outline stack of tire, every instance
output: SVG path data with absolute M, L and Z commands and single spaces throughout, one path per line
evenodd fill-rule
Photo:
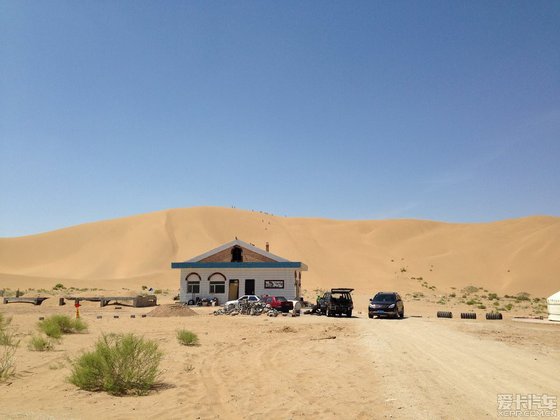
M 440 318 L 452 318 L 452 312 L 444 311 L 438 311 L 437 313 L 437 317 Z
M 461 313 L 461 319 L 476 319 L 477 317 L 476 313 L 472 312 L 468 312 L 470 313 Z
M 489 320 L 502 320 L 503 318 L 502 314 L 497 312 L 491 312 L 486 314 L 486 319 Z

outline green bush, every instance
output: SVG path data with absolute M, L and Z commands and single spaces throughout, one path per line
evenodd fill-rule
M 16 347 L 14 346 L 0 345 L 0 382 L 5 380 L 14 374 L 15 370 L 15 366 L 14 364 Z
M 58 283 L 52 288 L 55 290 L 60 290 L 65 289 L 64 285 L 62 283 Z
M 488 299 L 491 300 L 499 300 L 499 298 L 497 294 L 495 293 L 489 293 L 488 295 Z
M 510 303 L 506 305 L 505 306 L 504 308 L 508 311 L 509 311 L 513 308 L 513 304 Z
M 50 338 L 46 338 L 40 335 L 35 336 L 35 335 L 31 337 L 31 339 L 28 348 L 33 351 L 50 351 L 54 349 L 54 345 L 53 342 Z
M 11 322 L 11 318 L 6 318 L 1 312 L 0 315 L 0 331 L 2 331 L 6 329 L 10 323 Z
M 486 306 L 484 304 L 480 304 L 479 306 L 478 304 L 478 309 L 486 309 Z
M 199 341 L 198 336 L 194 333 L 190 331 L 186 330 L 181 330 L 177 331 L 177 338 L 180 344 L 188 346 L 194 346 L 198 345 Z
M 159 366 L 163 354 L 158 349 L 158 344 L 154 341 L 148 340 L 131 334 L 105 335 L 98 340 L 93 351 L 84 354 L 73 363 L 72 372 L 69 381 L 80 388 L 89 391 L 105 391 L 113 395 L 135 394 L 144 395 L 152 388 L 160 373 Z
M 73 319 L 66 315 L 53 315 L 39 322 L 38 327 L 43 332 L 49 337 L 57 339 L 61 337 L 63 334 L 67 334 L 81 332 L 87 329 L 87 325 L 80 319 Z
M 4 317 L 1 313 L 0 316 L 0 346 L 18 347 L 20 341 L 16 339 L 16 334 L 14 330 L 9 327 L 11 322 L 11 318 Z
M 466 294 L 476 293 L 479 289 L 478 287 L 472 286 L 466 286 L 462 291 Z
M 7 318 L 0 314 L 0 383 L 14 374 L 15 370 L 15 364 L 14 366 L 16 348 L 19 344 L 19 340 L 16 340 L 14 330 L 9 328 L 11 322 L 11 318 Z
M 530 294 L 529 294 L 525 292 L 520 292 L 522 293 L 518 293 L 517 297 L 516 295 L 516 300 L 520 302 L 521 301 L 530 301 Z

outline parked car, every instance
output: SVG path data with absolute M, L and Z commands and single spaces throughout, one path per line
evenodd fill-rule
M 375 316 L 381 317 L 404 318 L 404 304 L 400 296 L 397 292 L 378 292 L 370 301 L 368 311 L 369 318 L 373 318 Z
M 344 314 L 349 317 L 352 317 L 353 303 L 351 292 L 355 289 L 347 288 L 334 288 L 329 291 L 325 292 L 323 296 L 319 299 L 318 306 L 322 314 L 325 314 L 330 317 Z
M 288 301 L 285 297 L 281 296 L 275 296 L 265 295 L 261 297 L 261 301 L 271 306 L 271 308 L 284 312 L 288 312 L 294 308 L 294 305 L 292 301 Z
M 237 305 L 246 301 L 251 302 L 257 302 L 261 300 L 257 295 L 243 295 L 237 299 L 228 301 L 224 304 L 225 307 L 229 307 L 231 305 Z

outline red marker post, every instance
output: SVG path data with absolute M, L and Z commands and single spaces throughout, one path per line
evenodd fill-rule
M 76 309 L 76 318 L 80 318 L 79 307 L 81 306 L 78 300 L 76 300 L 74 305 Z

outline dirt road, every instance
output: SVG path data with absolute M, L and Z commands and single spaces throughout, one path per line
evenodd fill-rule
M 497 394 L 541 394 L 558 395 L 560 391 L 560 326 L 552 326 L 533 330 L 529 327 L 511 322 L 499 325 L 481 321 L 442 320 L 434 319 L 407 319 L 402 321 L 382 320 L 360 320 L 356 326 L 362 330 L 361 343 L 376 361 L 375 366 L 376 376 L 381 377 L 386 402 L 390 413 L 400 418 L 455 419 L 459 418 L 470 419 L 497 416 Z M 519 342 L 502 341 L 512 330 L 519 334 Z
M 89 323 L 89 333 L 65 336 L 54 352 L 38 353 L 27 350 L 28 332 L 34 330 L 38 313 L 63 311 L 69 309 L 1 306 L 0 311 L 13 317 L 13 325 L 21 333 L 22 343 L 17 353 L 17 376 L 0 386 L 0 418 L 96 418 L 108 416 L 119 418 L 296 418 L 310 417 L 327 418 L 468 418 L 497 417 L 497 393 L 560 395 L 560 325 L 551 326 L 522 324 L 509 321 L 496 322 L 407 318 L 403 320 L 370 320 L 361 315 L 352 319 L 309 316 L 286 318 L 210 316 L 206 310 L 200 310 L 202 315 L 185 318 L 130 318 L 126 315 L 139 310 L 132 308 L 122 308 L 119 319 L 112 318 L 113 308 L 83 307 L 83 316 Z M 92 346 L 101 332 L 130 332 L 157 340 L 165 354 L 162 366 L 161 387 L 146 397 L 113 397 L 105 394 L 80 391 L 66 381 L 70 370 L 68 361 Z M 190 329 L 200 336 L 200 347 L 181 347 L 175 338 L 175 331 L 180 328 Z M 105 315 L 100 321 L 94 316 L 100 313 Z

